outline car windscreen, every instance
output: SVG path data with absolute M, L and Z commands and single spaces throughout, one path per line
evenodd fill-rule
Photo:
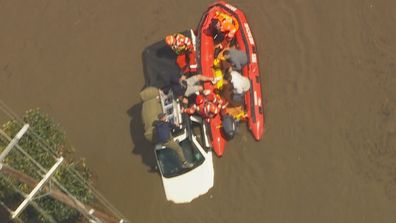
M 159 167 L 161 170 L 161 172 L 165 178 L 169 178 L 181 175 L 192 170 L 193 169 L 199 166 L 203 163 L 205 159 L 201 152 L 196 147 L 190 140 L 186 139 L 179 143 L 183 150 L 184 155 L 187 161 L 193 164 L 193 168 L 183 168 L 181 162 L 176 153 L 173 149 L 168 148 L 164 148 L 158 149 L 156 151 Z

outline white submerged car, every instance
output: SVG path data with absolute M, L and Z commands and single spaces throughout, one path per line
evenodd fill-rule
M 150 87 L 141 92 L 141 97 L 143 101 L 142 112 L 142 117 L 145 124 L 145 137 L 152 142 L 152 132 L 154 131 L 152 124 L 159 113 L 163 112 L 167 114 L 168 121 L 172 123 L 179 123 L 179 127 L 172 133 L 174 142 L 178 142 L 188 163 L 193 164 L 188 168 L 184 167 L 174 150 L 160 144 L 156 144 L 154 148 L 157 165 L 160 172 L 167 200 L 177 203 L 189 203 L 194 199 L 208 192 L 214 185 L 214 174 L 212 150 L 210 149 L 208 135 L 207 131 L 208 129 L 200 116 L 189 116 L 180 112 L 180 106 L 178 102 L 174 100 L 171 90 L 167 95 L 160 90 Z
M 175 203 L 187 203 L 200 196 L 208 192 L 209 189 L 213 187 L 214 179 L 214 173 L 212 155 L 211 149 L 208 151 L 204 150 L 200 142 L 203 136 L 194 136 L 192 128 L 199 129 L 202 121 L 197 117 L 190 116 L 185 119 L 190 119 L 190 123 L 184 123 L 185 127 L 181 130 L 181 134 L 175 137 L 174 140 L 177 140 L 182 148 L 186 158 L 189 163 L 194 165 L 190 168 L 183 168 L 181 163 L 177 156 L 176 152 L 173 150 L 161 145 L 156 145 L 155 150 L 156 158 L 161 175 L 164 188 L 167 200 L 172 201 Z M 191 128 L 187 125 L 191 124 Z

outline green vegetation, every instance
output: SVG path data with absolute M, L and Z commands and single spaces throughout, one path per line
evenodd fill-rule
M 83 160 L 73 161 L 73 156 L 74 152 L 70 145 L 66 141 L 64 133 L 56 122 L 45 115 L 40 110 L 36 109 L 27 111 L 23 118 L 23 122 L 31 124 L 29 130 L 18 143 L 24 150 L 47 170 L 57 161 L 53 158 L 62 156 L 66 158 L 54 176 L 65 188 L 79 200 L 86 204 L 92 203 L 94 199 L 92 192 L 87 188 L 84 185 L 73 173 L 77 172 L 86 181 L 90 182 L 92 177 Z M 79 218 L 80 214 L 75 210 L 48 196 L 35 199 L 35 202 L 58 222 L 69 222 Z M 32 177 L 38 181 L 41 177 L 37 167 L 26 157 L 15 149 L 6 157 L 4 163 L 11 167 L 20 171 Z M 28 193 L 32 190 L 31 186 L 19 182 L 15 179 L 2 176 L 0 179 L 0 200 L 10 203 L 15 203 L 16 200 L 21 201 L 21 196 L 10 186 L 10 182 L 15 185 L 21 191 Z M 30 206 L 22 214 L 21 219 L 25 222 L 47 222 L 47 220 Z M 2 126 L 2 130 L 7 133 L 10 137 L 14 137 L 23 125 L 15 120 L 10 120 Z M 9 141 L 1 135 L 0 140 L 0 152 L 6 147 Z M 49 152 L 48 148 L 52 150 L 54 152 Z

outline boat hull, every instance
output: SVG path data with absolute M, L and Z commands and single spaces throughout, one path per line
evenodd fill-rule
M 258 61 L 258 57 L 256 51 L 256 46 L 249 25 L 243 12 L 237 8 L 223 1 L 218 1 L 210 6 L 201 19 L 198 29 L 198 44 L 197 48 L 198 68 L 201 73 L 206 76 L 213 77 L 214 75 L 212 68 L 214 57 L 214 43 L 212 35 L 208 32 L 211 20 L 215 15 L 216 11 L 224 12 L 233 16 L 236 18 L 239 24 L 239 29 L 236 33 L 235 36 L 238 48 L 246 53 L 248 57 L 248 64 L 242 69 L 242 74 L 250 79 L 251 88 L 245 95 L 245 107 L 247 114 L 247 125 L 253 136 L 256 140 L 260 140 L 263 136 L 265 127 L 264 118 L 261 82 Z M 212 134 L 214 144 L 213 146 L 216 154 L 221 156 L 224 152 L 225 140 L 219 127 L 221 124 L 221 117 L 216 118 L 211 120 Z M 209 82 L 204 85 L 204 89 L 213 89 L 213 86 Z

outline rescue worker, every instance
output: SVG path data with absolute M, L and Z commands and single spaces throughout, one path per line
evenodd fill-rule
M 175 34 L 174 34 L 166 36 L 165 41 L 177 55 L 193 51 L 193 46 L 192 42 L 190 38 L 183 35 L 184 34 L 177 33 Z
M 197 66 L 194 47 L 191 39 L 190 38 L 179 33 L 178 33 L 166 36 L 165 40 L 166 44 L 170 46 L 173 51 L 178 55 L 176 61 L 177 65 L 181 68 L 182 73 L 195 73 L 197 70 Z
M 205 99 L 208 101 L 212 102 L 217 105 L 220 109 L 223 109 L 227 107 L 228 103 L 224 100 L 217 94 L 213 92 L 210 90 L 204 90 L 203 93 L 205 95 Z
M 239 26 L 238 22 L 235 17 L 232 16 L 222 12 L 217 11 L 211 22 L 212 27 L 214 30 L 214 36 L 215 42 L 220 43 L 219 47 L 223 47 L 229 44 L 234 37 L 239 28 Z
M 206 121 L 208 121 L 212 118 L 221 113 L 223 109 L 227 108 L 227 103 L 218 95 L 214 93 L 209 90 L 205 90 L 202 95 L 197 95 L 196 100 L 196 104 L 194 104 L 188 108 L 181 110 L 184 112 L 191 115 L 192 114 L 197 113 L 203 117 Z

